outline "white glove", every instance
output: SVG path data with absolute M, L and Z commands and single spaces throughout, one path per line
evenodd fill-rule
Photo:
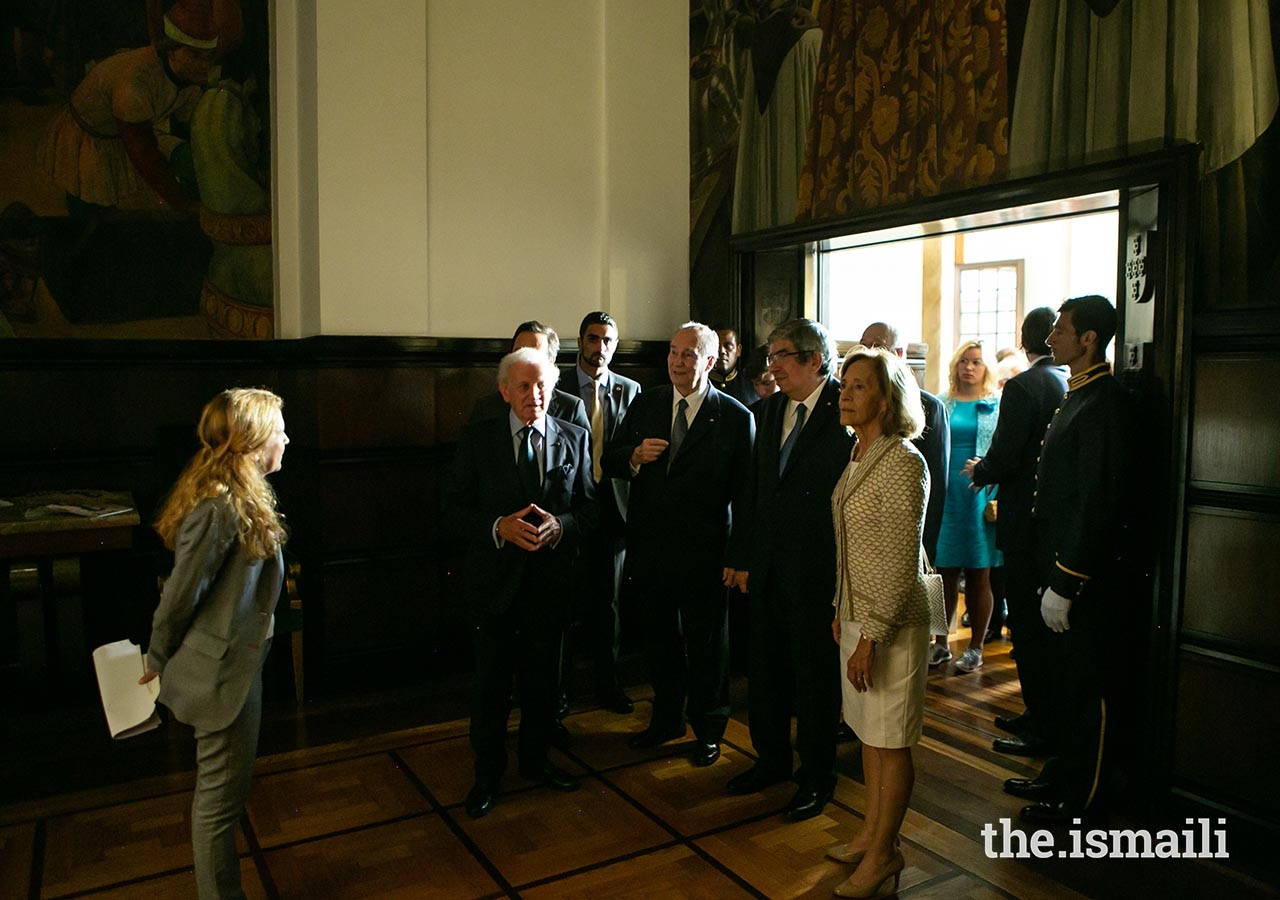
M 1068 617 L 1072 604 L 1071 600 L 1060 595 L 1050 588 L 1046 587 L 1043 592 L 1041 606 L 1041 615 L 1047 627 L 1056 633 L 1060 633 L 1069 629 Z

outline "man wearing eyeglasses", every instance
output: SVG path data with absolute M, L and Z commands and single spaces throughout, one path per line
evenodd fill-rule
M 821 323 L 799 318 L 776 328 L 769 337 L 767 362 L 780 391 L 760 403 L 760 428 L 754 456 L 755 509 L 749 570 L 736 573 L 738 590 L 749 594 L 751 607 L 749 706 L 751 738 L 759 759 L 754 767 L 730 780 L 727 792 L 737 795 L 757 792 L 792 777 L 791 713 L 796 715 L 797 791 L 782 814 L 792 822 L 817 816 L 831 799 L 835 783 L 836 731 L 840 705 L 839 648 L 831 639 L 831 599 L 835 593 L 836 552 L 829 499 L 850 457 L 853 436 L 839 423 L 839 381 L 832 376 L 837 362 L 834 343 Z
M 671 384 L 645 390 L 635 398 L 602 457 L 604 476 L 630 481 L 627 521 L 627 569 L 635 596 L 644 609 L 645 644 L 654 696 L 649 726 L 628 740 L 632 749 L 652 748 L 685 735 L 685 702 L 695 738 L 691 759 L 695 767 L 714 764 L 729 714 L 727 589 L 746 562 L 751 501 L 751 458 L 755 419 L 743 405 L 713 387 L 708 377 L 718 352 L 717 335 L 705 325 L 689 322 L 671 338 L 667 366 Z

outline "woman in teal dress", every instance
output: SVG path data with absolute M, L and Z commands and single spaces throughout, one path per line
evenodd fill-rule
M 984 636 L 994 608 L 989 576 L 990 568 L 1002 565 L 1001 552 L 995 547 L 995 526 L 984 513 L 994 494 L 973 491 L 960 471 L 967 459 L 987 454 L 996 426 L 999 405 L 994 370 L 986 358 L 981 341 L 967 341 L 958 348 L 949 366 L 949 390 L 939 396 L 950 416 L 950 470 L 935 563 L 943 578 L 948 623 L 955 621 L 960 573 L 964 570 L 965 596 L 971 631 L 969 646 L 955 664 L 957 671 L 968 673 L 982 666 Z M 942 665 L 952 658 L 947 635 L 937 637 L 930 655 L 930 666 Z

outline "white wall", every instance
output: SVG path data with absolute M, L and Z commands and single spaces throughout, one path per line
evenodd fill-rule
M 1042 305 L 1056 309 L 1066 298 L 1097 293 L 1115 302 L 1117 264 L 1118 214 L 1112 210 L 1098 213 L 1063 219 L 1000 227 L 966 234 L 964 240 L 964 262 L 968 264 L 1015 259 L 1024 259 L 1025 289 L 1023 301 L 1024 313 Z
M 619 316 L 624 338 L 665 338 L 688 311 L 688 213 L 687 6 L 675 0 L 566 0 L 459 2 L 451 0 L 281 0 L 276 4 L 277 178 L 280 337 L 343 334 L 505 336 L 519 320 L 537 316 L 571 337 L 583 312 L 600 307 Z M 308 39 L 303 28 L 286 35 L 281 26 L 314 20 L 314 99 L 307 96 Z M 308 101 L 314 106 L 314 155 L 307 153 Z

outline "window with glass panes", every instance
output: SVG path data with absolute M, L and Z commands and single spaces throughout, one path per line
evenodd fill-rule
M 994 352 L 1005 347 L 1017 347 L 1019 342 L 1018 330 L 1022 315 L 1023 260 L 957 265 L 957 283 L 956 322 L 957 345 L 969 340 L 980 340 Z

